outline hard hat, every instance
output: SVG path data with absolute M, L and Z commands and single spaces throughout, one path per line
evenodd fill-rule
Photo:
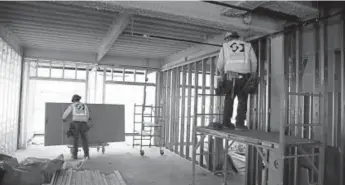
M 226 32 L 224 40 L 225 39 L 226 39 L 230 37 L 231 38 L 239 38 L 240 37 L 238 33 L 236 32 Z
M 72 102 L 76 101 L 80 101 L 81 98 L 82 97 L 77 94 L 74 94 L 72 97 Z

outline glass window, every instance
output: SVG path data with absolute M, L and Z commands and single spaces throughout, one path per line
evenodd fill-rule
M 77 74 L 77 79 L 80 80 L 86 80 L 86 70 L 87 66 L 85 65 L 78 65 L 76 66 L 77 70 L 76 72 Z
M 207 74 L 206 77 L 206 87 L 210 87 L 211 78 L 210 74 Z
M 114 68 L 113 71 L 113 80 L 116 81 L 123 81 L 123 69 L 121 68 Z
M 136 76 L 135 79 L 136 77 L 135 81 L 138 82 L 143 82 L 144 84 L 145 80 L 145 70 L 138 70 L 137 68 L 136 72 Z
M 58 61 L 54 61 L 53 63 L 52 61 L 51 72 L 51 77 L 54 78 L 63 78 L 63 68 L 62 70 L 63 63 Z
M 104 68 L 107 70 L 106 73 L 106 81 L 112 81 L 113 77 L 113 68 Z
M 37 76 L 37 63 L 35 62 L 29 62 L 29 73 L 30 77 L 34 77 Z
M 134 70 L 132 69 L 125 69 L 125 81 L 128 82 L 134 82 Z
M 149 71 L 147 76 L 148 78 L 148 83 L 156 83 L 156 76 L 157 72 L 155 71 Z
M 38 70 L 37 68 L 38 72 L 38 76 L 41 77 L 50 77 L 50 64 L 48 63 L 39 63 L 38 66 Z
M 77 71 L 69 69 L 65 69 L 64 72 L 64 78 L 69 79 L 75 79 L 76 72 L 75 74 L 75 72 Z
M 186 79 L 185 77 L 186 81 L 186 84 L 188 87 L 189 83 L 189 74 L 187 70 L 186 73 Z
M 66 63 L 65 62 L 63 67 L 64 69 L 64 78 L 67 79 L 76 79 L 77 74 L 76 71 L 76 65 L 74 64 Z

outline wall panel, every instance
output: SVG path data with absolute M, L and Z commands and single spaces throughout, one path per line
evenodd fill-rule
M 125 141 L 125 109 L 124 105 L 108 104 L 87 104 L 90 111 L 90 116 L 92 119 L 93 126 L 88 133 L 89 145 L 95 145 L 108 142 L 121 142 Z M 69 128 L 69 124 L 67 124 L 71 122 L 71 116 L 68 117 L 66 122 L 63 122 L 61 119 L 63 113 L 67 108 L 71 104 L 67 103 L 46 103 L 45 120 L 45 141 L 44 145 L 46 146 L 63 145 L 72 144 L 73 141 L 72 138 L 67 138 L 66 134 Z

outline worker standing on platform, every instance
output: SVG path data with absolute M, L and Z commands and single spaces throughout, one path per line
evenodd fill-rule
M 73 136 L 73 158 L 77 160 L 79 134 L 80 134 L 84 153 L 84 157 L 88 159 L 89 157 L 89 149 L 87 133 L 91 127 L 90 123 L 90 119 L 89 110 L 86 104 L 80 102 L 81 96 L 80 96 L 76 94 L 72 96 L 72 102 L 69 106 L 65 111 L 62 117 L 63 121 L 65 122 L 68 115 L 72 113 L 72 121 L 70 124 L 70 128 L 67 134 Z
M 220 87 L 217 87 L 219 94 L 219 88 L 225 96 L 224 108 L 223 117 L 223 125 L 234 130 L 235 126 L 231 122 L 232 115 L 233 111 L 233 105 L 235 97 L 237 96 L 238 102 L 236 121 L 236 128 L 241 129 L 247 129 L 245 122 L 247 110 L 247 103 L 248 95 L 252 92 L 256 85 L 255 83 L 251 83 L 251 81 L 257 79 L 255 78 L 257 66 L 257 58 L 251 44 L 240 39 L 240 37 L 237 32 L 227 32 L 225 38 L 223 39 L 229 42 L 224 43 L 220 51 L 217 63 L 217 68 L 220 73 L 221 78 Z

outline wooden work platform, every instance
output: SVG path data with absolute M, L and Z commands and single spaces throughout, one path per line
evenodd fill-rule
M 232 140 L 243 143 L 253 145 L 262 145 L 273 148 L 279 148 L 279 133 L 277 132 L 268 132 L 256 130 L 237 130 L 227 129 L 223 128 L 222 130 L 217 130 L 212 128 L 206 127 L 196 127 L 196 132 L 221 138 Z M 305 145 L 316 145 L 320 144 L 320 142 L 313 140 L 299 138 L 291 136 L 285 136 L 286 145 L 288 146 Z

